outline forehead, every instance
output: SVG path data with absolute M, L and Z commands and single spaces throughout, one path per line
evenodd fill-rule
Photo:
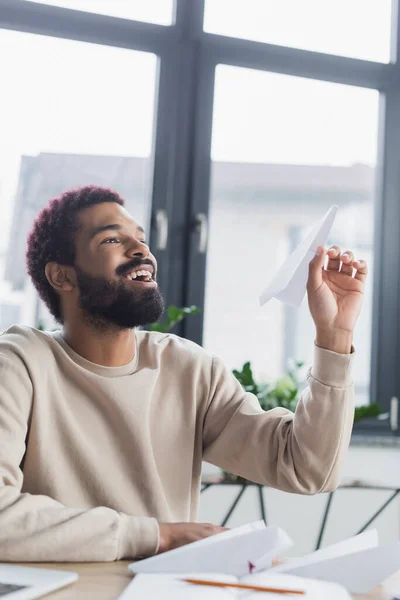
M 118 224 L 123 227 L 125 226 L 131 230 L 136 230 L 143 231 L 142 227 L 136 222 L 125 208 L 117 203 L 113 202 L 105 202 L 87 208 L 79 212 L 78 218 L 79 228 L 79 232 L 82 234 L 90 235 L 93 229 L 111 224 Z

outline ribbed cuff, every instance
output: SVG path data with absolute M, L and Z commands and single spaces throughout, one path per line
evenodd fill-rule
M 131 517 L 124 514 L 120 515 L 119 543 L 118 547 L 117 560 L 125 559 L 142 558 L 151 556 L 157 553 L 159 544 L 159 526 L 157 520 L 153 518 L 143 517 Z
M 352 364 L 355 354 L 353 347 L 351 354 L 339 354 L 326 349 L 321 348 L 316 345 L 314 347 L 314 360 L 310 372 L 311 375 L 314 379 L 327 386 L 341 388 L 349 387 L 352 383 L 352 377 L 351 372 Z

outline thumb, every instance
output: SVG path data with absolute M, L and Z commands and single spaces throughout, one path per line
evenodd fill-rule
M 316 290 L 321 286 L 322 282 L 322 271 L 323 271 L 326 253 L 326 249 L 322 246 L 318 246 L 316 253 L 314 257 L 309 264 L 308 290 Z

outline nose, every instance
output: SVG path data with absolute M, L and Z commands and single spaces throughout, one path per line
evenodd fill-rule
M 139 258 L 145 258 L 151 253 L 147 244 L 135 238 L 132 238 L 130 243 L 125 254 L 130 258 L 134 257 Z

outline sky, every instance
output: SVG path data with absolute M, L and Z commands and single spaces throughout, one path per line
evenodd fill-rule
M 130 156 L 150 156 L 152 149 L 157 66 L 157 57 L 152 54 L 10 31 L 0 30 L 0 54 L 8 59 L 2 62 L 1 73 L 3 93 L 0 98 L 0 196 L 2 203 L 1 219 L 3 233 L 9 226 L 21 155 L 48 152 L 100 154 Z M 221 65 L 217 67 L 212 152 L 213 160 L 307 164 L 350 165 L 359 162 L 374 165 L 376 161 L 378 106 L 378 95 L 376 91 Z M 208 0 L 205 15 L 205 30 L 214 32 L 384 62 L 389 62 L 390 0 L 234 0 Z M 44 3 L 154 22 L 167 26 L 173 19 L 173 0 L 40 0 Z

